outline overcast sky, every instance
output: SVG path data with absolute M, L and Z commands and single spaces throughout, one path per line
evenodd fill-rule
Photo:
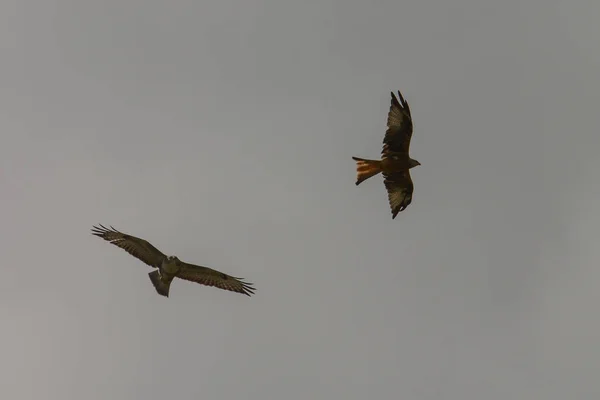
M 421 400 L 592 399 L 600 397 L 600 290 L 599 138 L 600 82 L 600 2 L 593 0 L 422 1 L 274 0 L 163 1 L 153 0 L 4 0 L 0 6 L 0 162 L 2 279 L 0 283 L 0 384 L 5 399 L 257 399 L 416 399 Z M 391 91 L 401 90 L 410 104 L 415 126 L 410 155 L 423 164 L 412 171 L 415 188 L 412 204 L 393 221 L 380 175 L 356 187 L 353 156 L 377 158 L 380 154 Z M 97 222 L 146 239 L 165 253 L 253 281 L 257 294 L 248 297 L 179 280 L 172 284 L 169 299 L 157 295 L 148 277 L 149 268 L 120 249 L 89 234 Z

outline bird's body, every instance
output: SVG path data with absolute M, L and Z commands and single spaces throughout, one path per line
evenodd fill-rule
M 168 297 L 169 290 L 171 282 L 177 275 L 177 274 L 181 269 L 181 262 L 176 256 L 170 256 L 163 259 L 158 267 L 158 270 L 149 273 L 150 278 L 158 293 L 166 297 Z
M 174 276 L 181 270 L 181 263 L 178 258 L 174 256 L 170 256 L 162 260 L 162 262 L 159 268 L 161 274 L 166 274 Z
M 384 183 L 388 192 L 388 197 L 393 219 L 412 202 L 413 185 L 409 170 L 421 164 L 416 160 L 410 158 L 409 153 L 410 141 L 412 136 L 413 124 L 408 104 L 399 91 L 400 103 L 392 91 L 392 99 L 387 123 L 388 127 L 384 140 L 381 160 L 372 160 L 355 157 L 357 172 L 356 186 L 365 180 L 380 173 L 384 175 Z
M 390 174 L 398 172 L 402 172 L 415 166 L 414 162 L 417 161 L 412 159 L 406 154 L 394 154 L 394 155 L 382 158 L 381 163 L 381 169 L 384 174 Z
M 121 248 L 150 266 L 157 269 L 149 273 L 149 277 L 158 293 L 163 296 L 168 297 L 170 285 L 174 277 L 243 294 L 250 296 L 255 290 L 250 283 L 242 282 L 241 278 L 236 278 L 209 268 L 183 262 L 174 256 L 167 256 L 145 240 L 120 232 L 113 228 L 109 229 L 101 225 L 92 229 L 93 234 Z

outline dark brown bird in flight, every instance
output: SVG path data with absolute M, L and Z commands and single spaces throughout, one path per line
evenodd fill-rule
M 356 186 L 365 180 L 382 172 L 384 179 L 384 183 L 388 192 L 388 197 L 393 219 L 412 202 L 413 184 L 409 170 L 421 164 L 416 160 L 410 158 L 409 153 L 410 143 L 413 131 L 413 125 L 409 105 L 398 90 L 400 103 L 392 91 L 391 94 L 392 98 L 387 123 L 388 128 L 383 141 L 382 160 L 372 160 L 353 157 L 357 165 L 357 177 Z
M 243 294 L 250 296 L 255 290 L 250 283 L 242 282 L 241 278 L 234 277 L 209 268 L 185 263 L 174 256 L 167 256 L 147 241 L 118 231 L 111 226 L 111 230 L 99 224 L 99 227 L 94 226 L 91 233 L 121 248 L 150 266 L 158 269 L 148 274 L 158 294 L 168 297 L 171 282 L 175 277 L 197 283 Z

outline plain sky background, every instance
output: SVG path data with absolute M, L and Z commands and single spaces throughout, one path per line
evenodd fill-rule
M 600 243 L 599 119 L 600 111 L 600 2 L 595 0 L 319 1 L 6 0 L 0 4 L 0 162 L 2 279 L 0 283 L 0 384 L 4 399 L 299 399 L 532 400 L 596 399 L 600 397 Z M 415 188 L 413 203 L 393 221 L 380 175 L 356 187 L 353 156 L 376 158 L 380 154 L 391 92 L 400 89 L 411 105 L 415 126 L 410 154 L 423 164 L 412 171 Z M 146 239 L 167 254 L 246 278 L 258 288 L 253 298 L 177 280 L 168 299 L 157 295 L 147 275 L 151 269 L 122 250 L 89 234 L 97 222 Z

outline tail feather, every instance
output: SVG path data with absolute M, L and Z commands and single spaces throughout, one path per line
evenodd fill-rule
M 167 297 L 169 296 L 169 290 L 172 279 L 165 281 L 161 276 L 159 269 L 149 273 L 149 277 L 153 284 L 158 294 Z
M 381 161 L 377 160 L 372 160 L 364 159 L 356 157 L 352 157 L 356 162 L 357 174 L 357 178 L 356 185 L 358 185 L 365 180 L 371 177 L 376 175 L 381 172 Z

